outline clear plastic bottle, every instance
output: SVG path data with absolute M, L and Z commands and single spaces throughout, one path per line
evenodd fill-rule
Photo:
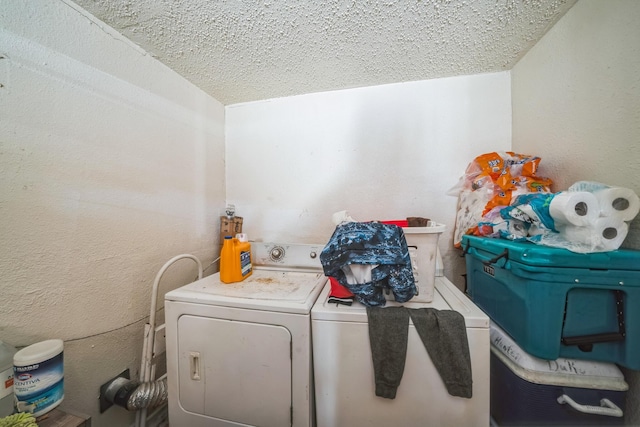
M 252 273 L 251 244 L 247 241 L 242 241 L 231 236 L 226 236 L 221 250 L 220 267 L 220 280 L 225 283 L 230 283 L 239 282 L 249 277 Z
M 0 418 L 8 416 L 14 413 L 13 371 L 13 357 L 16 352 L 15 348 L 1 341 L 0 342 Z

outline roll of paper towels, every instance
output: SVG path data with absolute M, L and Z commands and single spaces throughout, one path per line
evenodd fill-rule
M 601 210 L 597 199 L 595 195 L 589 192 L 559 192 L 553 198 L 549 206 L 549 214 L 557 225 L 569 225 L 584 226 L 593 224 L 600 214 Z
M 631 221 L 640 211 L 640 201 L 637 194 L 631 189 L 620 187 L 609 187 L 596 190 L 593 193 L 597 200 L 600 206 L 600 215 L 605 217 L 609 216 L 616 217 L 624 221 Z
M 580 226 L 568 225 L 560 229 L 560 233 L 568 241 L 587 245 L 591 247 L 593 251 L 610 251 L 618 249 L 622 244 L 626 237 L 628 232 L 628 224 L 618 218 L 612 217 L 600 217 L 595 220 L 594 224 L 587 226 Z

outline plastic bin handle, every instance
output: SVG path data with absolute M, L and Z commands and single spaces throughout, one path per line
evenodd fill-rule
M 557 400 L 559 404 L 569 404 L 574 409 L 582 413 L 616 417 L 623 417 L 623 411 L 609 399 L 604 398 L 600 400 L 601 406 L 583 405 L 579 404 L 567 395 L 563 393 Z
M 483 264 L 487 266 L 492 265 L 496 263 L 501 259 L 504 258 L 509 259 L 509 253 L 508 249 L 505 249 L 502 253 L 486 261 L 483 261 Z

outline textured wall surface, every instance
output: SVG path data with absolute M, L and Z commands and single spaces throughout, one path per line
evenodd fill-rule
M 363 1 L 341 0 L 318 1 L 158 0 L 73 0 L 78 4 L 120 32 L 223 103 L 227 104 L 331 90 L 509 70 L 526 51 L 574 4 L 576 0 L 495 1 L 477 0 L 379 0 Z
M 99 386 L 127 368 L 137 378 L 143 339 L 143 327 L 150 310 L 152 283 L 163 264 L 179 253 L 193 253 L 206 265 L 217 251 L 219 214 L 224 206 L 224 106 L 114 32 L 97 26 L 93 19 L 57 0 L 30 2 L 0 1 L 0 219 L 0 339 L 20 348 L 45 339 L 59 338 L 65 341 L 65 399 L 61 406 L 91 415 L 94 427 L 129 426 L 132 414 L 118 407 L 98 415 Z M 195 263 L 182 260 L 165 274 L 160 292 L 191 281 L 196 277 Z
M 590 178 L 630 186 L 640 193 L 638 142 L 638 1 L 582 1 L 509 73 L 511 66 L 548 26 L 573 5 L 573 1 L 510 1 L 334 2 L 291 4 L 218 1 L 77 1 L 153 52 L 152 56 L 68 1 L 40 0 L 29 2 L 0 0 L 0 228 L 0 339 L 19 347 L 53 337 L 65 339 L 65 407 L 92 415 L 94 427 L 130 425 L 131 415 L 119 407 L 98 415 L 98 387 L 127 367 L 137 376 L 144 318 L 148 315 L 150 289 L 157 271 L 171 256 L 189 251 L 208 264 L 216 253 L 218 217 L 226 201 L 226 186 L 252 238 L 321 241 L 331 232 L 330 213 L 344 208 L 360 219 L 400 217 L 410 212 L 432 216 L 452 229 L 455 198 L 446 195 L 475 154 L 511 148 L 510 74 L 513 78 L 514 150 L 542 155 L 542 170 L 562 187 L 578 179 Z M 347 90 L 228 106 L 225 167 L 225 108 L 153 58 L 153 54 L 225 103 L 395 81 L 434 78 L 439 73 L 396 76 L 424 63 L 447 74 L 501 71 L 496 73 Z M 186 261 L 167 272 L 163 289 L 192 280 L 193 266 Z M 632 388 L 627 418 L 639 426 L 638 373 L 627 373 Z M 459 282 L 460 262 L 450 251 L 450 234 L 441 241 L 448 276 Z M 497 55 L 492 67 L 474 69 L 470 65 Z M 638 223 L 634 222 L 629 245 L 638 248 Z M 207 32 L 199 20 L 221 30 Z M 407 15 L 385 13 L 407 9 Z
M 244 230 L 254 239 L 326 243 L 335 227 L 331 220 L 333 212 L 347 209 L 354 218 L 361 221 L 403 219 L 409 216 L 427 217 L 448 226 L 440 242 L 447 276 L 461 287 L 462 259 L 451 244 L 457 198 L 447 195 L 447 191 L 456 184 L 471 159 L 484 152 L 509 150 L 511 141 L 511 107 L 509 71 L 475 76 L 457 77 L 314 94 L 228 106 L 226 123 L 227 159 L 227 199 L 236 205 L 244 219 Z
M 640 2 L 633 0 L 581 0 L 512 70 L 513 122 L 513 147 L 515 151 L 536 154 L 542 157 L 540 174 L 551 177 L 555 182 L 557 191 L 563 190 L 578 180 L 589 180 L 630 188 L 640 195 L 640 75 L 638 71 L 640 67 Z M 626 425 L 640 426 L 640 372 L 626 371 L 626 377 L 631 386 L 627 401 Z M 635 218 L 623 246 L 640 249 L 640 217 Z

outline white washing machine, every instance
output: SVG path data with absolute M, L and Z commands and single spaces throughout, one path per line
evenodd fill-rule
M 413 325 L 409 326 L 406 362 L 403 376 L 394 400 L 376 397 L 373 366 L 371 355 L 366 308 L 357 302 L 350 306 L 328 303 L 330 284 L 325 286 L 312 310 L 313 349 L 317 427 L 367 426 L 374 427 L 402 426 L 455 427 L 489 426 L 490 420 L 489 407 L 490 349 L 489 318 L 445 277 L 436 277 L 433 302 L 421 302 L 420 294 L 404 305 L 388 300 L 387 306 L 404 306 L 408 308 L 430 307 L 441 310 L 456 310 L 464 316 L 470 352 L 473 384 L 471 399 L 450 396 Z
M 167 293 L 165 297 L 169 424 L 176 427 L 200 427 L 245 426 L 277 427 L 290 426 L 308 427 L 313 425 L 313 385 L 310 311 L 326 280 L 319 259 L 323 245 L 292 245 L 252 242 L 253 274 L 240 283 L 223 284 L 217 273 Z

